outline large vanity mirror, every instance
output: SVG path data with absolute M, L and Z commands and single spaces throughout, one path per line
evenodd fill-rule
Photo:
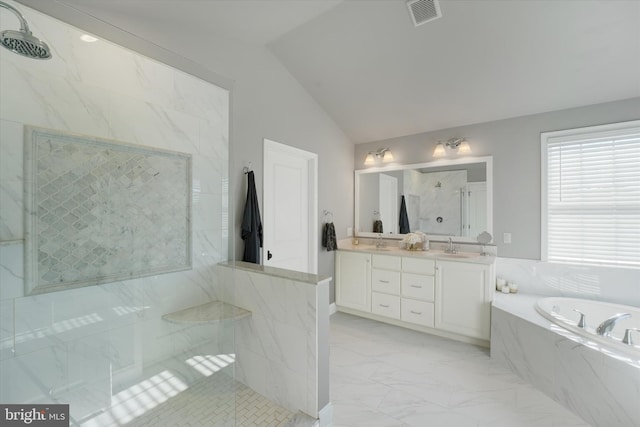
M 442 160 L 426 163 L 375 168 L 355 171 L 355 227 L 357 236 L 376 237 L 381 234 L 389 238 L 401 238 L 407 232 L 422 231 L 432 239 L 455 237 L 457 241 L 476 241 L 477 236 L 484 231 L 492 232 L 493 179 L 492 156 L 449 160 Z

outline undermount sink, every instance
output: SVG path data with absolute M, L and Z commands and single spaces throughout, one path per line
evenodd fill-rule
M 480 254 L 472 253 L 443 253 L 439 256 L 450 258 L 463 258 L 461 259 L 467 258 L 471 258 L 475 257 L 480 256 Z
M 384 252 L 393 250 L 392 247 L 385 246 L 377 247 L 374 245 L 364 245 L 362 244 L 358 247 L 364 250 L 373 251 L 382 251 Z

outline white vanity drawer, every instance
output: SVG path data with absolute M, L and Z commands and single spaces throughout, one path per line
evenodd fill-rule
M 396 271 L 382 270 L 374 268 L 372 270 L 372 290 L 375 291 L 393 294 L 398 296 L 400 293 L 400 283 L 401 273 Z
M 402 271 L 404 272 L 422 274 L 431 275 L 435 275 L 435 261 L 433 260 L 416 258 L 408 257 L 403 257 L 402 262 Z
M 374 292 L 372 292 L 372 313 L 396 319 L 400 319 L 400 297 Z
M 401 257 L 393 256 L 380 255 L 374 254 L 372 257 L 372 266 L 375 268 L 400 271 L 401 267 Z
M 421 275 L 409 273 L 402 273 L 402 296 L 404 297 L 413 298 L 430 301 L 434 301 L 434 291 L 435 285 L 434 280 L 434 276 Z
M 430 302 L 412 300 L 403 298 L 401 301 L 402 308 L 401 313 L 401 320 L 404 321 L 430 327 L 434 327 L 434 304 Z

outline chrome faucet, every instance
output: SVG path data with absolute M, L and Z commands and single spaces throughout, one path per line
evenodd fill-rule
M 631 313 L 619 313 L 602 322 L 596 329 L 596 334 L 603 336 L 610 336 L 611 332 L 618 321 L 631 317 Z
M 580 311 L 576 309 L 573 309 L 573 311 L 578 313 L 579 315 L 580 313 L 580 318 L 576 326 L 578 326 L 580 328 L 586 328 L 585 314 Z
M 630 329 L 626 329 L 624 336 L 622 340 L 622 343 L 629 345 L 634 345 L 634 342 L 631 337 L 631 333 L 634 332 L 640 332 L 640 328 L 628 328 Z
M 448 237 L 448 248 L 444 251 L 445 253 L 454 254 L 457 252 L 453 245 L 453 242 L 452 237 Z

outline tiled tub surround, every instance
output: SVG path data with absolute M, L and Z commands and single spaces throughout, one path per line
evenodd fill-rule
M 54 50 L 53 59 L 46 61 L 33 61 L 3 50 L 0 54 L 0 230 L 0 401 L 6 403 L 69 402 L 74 421 L 85 419 L 109 406 L 120 392 L 166 371 L 187 384 L 204 376 L 185 362 L 195 355 L 219 355 L 233 353 L 233 327 L 228 323 L 204 326 L 177 325 L 161 320 L 162 315 L 215 299 L 216 276 L 212 265 L 227 259 L 228 141 L 228 91 L 102 40 L 89 44 L 80 41 L 81 31 L 10 1 L 21 10 L 35 33 L 44 35 Z M 192 236 L 193 262 L 190 270 L 32 296 L 24 296 L 23 155 L 23 128 L 25 124 L 186 153 L 192 155 Z
M 547 263 L 543 261 L 497 257 L 496 262 L 496 276 L 516 283 L 521 293 L 545 296 L 556 296 L 582 298 L 640 307 L 640 269 L 587 266 Z
M 316 419 L 320 418 L 320 425 L 325 425 L 330 419 L 328 372 L 329 357 L 328 353 L 329 339 L 329 278 L 242 262 L 220 264 L 217 268 L 220 281 L 223 285 L 217 299 L 242 308 L 251 312 L 251 317 L 235 323 L 236 327 L 236 379 L 261 394 L 292 411 L 301 411 Z
M 601 346 L 593 341 L 579 336 L 543 318 L 534 308 L 539 297 L 531 295 L 509 295 L 495 294 L 492 310 L 491 356 L 495 361 L 510 368 L 521 377 L 595 426 L 613 426 L 637 427 L 640 419 L 640 358 L 620 354 L 610 347 Z

